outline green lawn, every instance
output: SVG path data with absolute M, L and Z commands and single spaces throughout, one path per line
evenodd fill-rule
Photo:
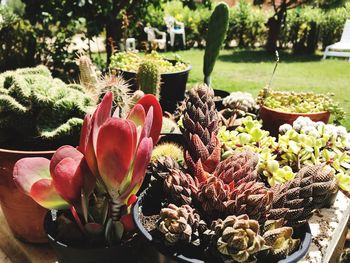
M 350 64 L 347 60 L 339 59 L 328 59 L 325 61 L 321 61 L 321 55 L 307 56 L 298 56 L 288 53 L 280 53 L 280 64 L 275 75 L 272 87 L 277 90 L 310 91 L 321 93 L 331 92 L 335 94 L 335 99 L 340 103 L 347 113 L 347 117 L 343 124 L 350 130 Z M 212 78 L 213 87 L 219 89 L 230 91 L 246 91 L 255 94 L 269 82 L 274 65 L 274 56 L 259 50 L 222 50 L 215 66 Z M 201 82 L 203 81 L 202 67 L 204 51 L 195 49 L 193 50 L 181 51 L 177 52 L 184 60 L 190 62 L 193 67 L 191 71 L 189 80 L 190 84 Z

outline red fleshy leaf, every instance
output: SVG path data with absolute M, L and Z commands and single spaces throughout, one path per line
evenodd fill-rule
M 80 162 L 84 157 L 84 155 L 79 151 L 75 148 L 71 146 L 67 145 L 60 147 L 54 154 L 51 159 L 50 166 L 50 173 L 53 174 L 56 166 L 59 163 L 64 159 L 66 158 L 70 158 L 74 160 L 76 163 L 80 163 Z
M 123 224 L 124 228 L 124 231 L 127 232 L 131 232 L 135 231 L 136 227 L 133 219 L 131 214 L 126 214 L 128 215 L 124 215 L 120 218 L 120 222 Z
M 153 118 L 152 127 L 150 133 L 151 136 L 153 140 L 153 144 L 155 145 L 157 143 L 160 133 L 162 125 L 162 109 L 157 99 L 154 95 L 148 94 L 145 95 L 136 103 L 142 105 L 145 110 L 146 114 L 150 108 L 151 107 L 153 107 Z

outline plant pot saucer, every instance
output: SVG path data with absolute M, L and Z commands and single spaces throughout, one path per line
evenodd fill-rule
M 158 258 L 165 260 L 166 261 L 158 261 L 153 263 L 169 262 L 194 263 L 222 263 L 222 262 L 210 254 L 195 246 L 190 244 L 190 245 L 171 248 L 164 245 L 160 240 L 156 238 L 148 231 L 146 229 L 142 221 L 141 217 L 145 215 L 158 214 L 161 208 L 160 202 L 164 199 L 162 188 L 162 184 L 156 182 L 142 192 L 133 208 L 132 212 L 135 223 L 140 235 L 144 238 L 145 242 L 149 244 L 156 253 Z M 274 261 L 277 263 L 296 263 L 306 255 L 311 244 L 312 240 L 310 226 L 306 224 L 300 227 L 294 232 L 298 235 L 296 237 L 301 239 L 301 243 L 298 250 L 297 250 L 285 259 L 278 261 Z M 266 262 L 266 259 L 259 259 L 258 263 Z

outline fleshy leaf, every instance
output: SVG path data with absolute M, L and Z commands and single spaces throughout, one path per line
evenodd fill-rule
M 52 174 L 54 187 L 63 199 L 72 204 L 76 203 L 76 202 L 80 201 L 82 184 L 83 182 L 83 174 L 80 168 L 80 163 L 73 159 L 68 157 L 59 162 L 55 167 L 54 171 Z
M 84 119 L 83 125 L 81 129 L 79 146 L 78 149 L 81 153 L 85 154 L 87 146 L 88 146 L 89 140 L 91 134 L 92 122 L 91 115 L 87 113 Z
M 29 195 L 33 184 L 41 179 L 51 179 L 49 168 L 50 162 L 48 159 L 40 157 L 35 157 L 31 158 L 24 158 L 17 161 L 14 167 L 13 172 L 13 178 L 18 188 L 25 193 Z
M 54 154 L 51 159 L 50 166 L 50 173 L 53 174 L 56 166 L 59 163 L 64 159 L 68 157 L 69 158 L 73 159 L 75 162 L 80 163 L 84 156 L 82 153 L 75 148 L 71 146 L 67 145 L 60 147 Z
M 31 188 L 30 195 L 38 204 L 48 209 L 65 209 L 69 207 L 71 206 L 66 202 L 66 201 L 62 199 L 58 193 L 56 191 L 52 183 L 52 180 L 48 179 L 41 179 L 33 184 Z
M 120 119 L 112 118 L 101 127 L 97 141 L 97 145 L 96 154 L 99 171 L 101 177 L 111 194 L 113 194 L 112 198 L 117 198 L 119 194 L 115 192 L 126 177 L 130 166 L 133 160 L 137 140 L 136 127 L 131 121 Z
M 128 119 L 134 122 L 136 126 L 143 126 L 145 121 L 146 115 L 145 111 L 142 105 L 138 104 L 136 104 L 131 110 L 128 115 L 127 119 Z
M 160 133 L 162 125 L 162 109 L 157 99 L 154 95 L 148 94 L 145 95 L 136 103 L 142 105 L 145 110 L 146 114 L 150 108 L 151 107 L 153 107 L 153 120 L 152 127 L 150 133 L 151 136 L 153 140 L 153 144 L 155 145 L 157 143 Z

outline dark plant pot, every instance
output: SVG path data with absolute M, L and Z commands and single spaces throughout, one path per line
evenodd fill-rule
M 167 111 L 171 113 L 175 111 L 176 107 L 176 104 L 184 99 L 184 98 L 189 72 L 192 68 L 190 64 L 186 70 L 170 73 L 165 73 L 161 74 L 161 82 L 160 99 L 160 103 L 162 107 L 163 111 Z M 119 70 L 125 80 L 131 85 L 130 88 L 134 91 L 138 89 L 136 78 L 136 73 L 127 71 Z M 170 62 L 174 63 L 177 61 L 169 60 Z
M 228 96 L 230 95 L 230 93 L 226 91 L 222 90 L 214 89 L 214 96 L 215 96 L 214 100 L 216 108 L 218 111 L 222 110 L 224 108 L 223 103 L 223 99 Z
M 56 240 L 57 222 L 52 220 L 51 212 L 50 211 L 45 215 L 44 225 L 44 229 L 50 244 L 56 253 L 57 257 L 59 263 L 108 263 L 127 262 L 124 258 L 128 250 L 121 246 L 101 247 L 75 247 L 64 244 Z
M 29 197 L 19 190 L 16 186 L 13 179 L 13 168 L 15 164 L 19 159 L 27 157 L 42 157 L 49 158 L 53 155 L 54 151 L 19 151 L 3 149 L 0 149 L 0 201 L 2 210 L 8 224 L 15 237 L 23 241 L 33 243 L 47 243 L 47 238 L 43 228 L 43 222 L 47 210 L 40 206 Z
M 317 113 L 289 113 L 278 111 L 261 105 L 259 114 L 263 122 L 263 129 L 269 131 L 271 135 L 277 137 L 278 133 L 279 127 L 284 124 L 290 124 L 292 125 L 295 120 L 299 117 L 309 117 L 313 122 L 321 121 L 325 123 L 328 123 L 330 117 L 330 113 L 326 111 Z
M 177 262 L 186 263 L 223 263 L 214 257 L 209 253 L 205 252 L 201 249 L 193 245 L 189 245 L 178 248 L 177 250 L 166 246 L 154 238 L 145 228 L 140 219 L 141 213 L 147 215 L 158 214 L 161 208 L 160 200 L 164 200 L 162 188 L 162 184 L 156 182 L 141 194 L 133 208 L 133 216 L 136 226 L 139 231 L 140 235 L 144 238 L 144 242 L 148 243 L 152 252 L 156 254 L 153 258 L 159 259 L 153 262 L 156 263 L 173 263 Z M 310 226 L 306 224 L 295 230 L 295 237 L 301 239 L 301 243 L 299 249 L 290 255 L 285 259 L 279 261 L 276 263 L 296 263 L 306 255 L 311 244 L 312 240 Z M 266 258 L 258 260 L 258 262 L 267 262 L 271 263 L 274 261 L 266 261 Z

